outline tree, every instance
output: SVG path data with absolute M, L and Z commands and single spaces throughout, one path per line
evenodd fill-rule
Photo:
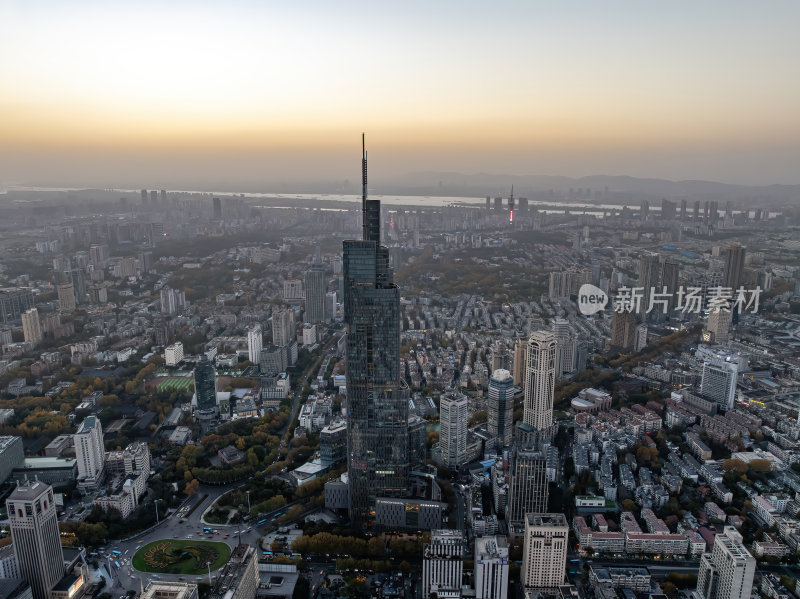
M 184 493 L 188 496 L 192 495 L 197 492 L 199 486 L 199 482 L 197 479 L 193 479 L 188 483 L 184 489 Z
M 746 474 L 749 468 L 747 464 L 741 460 L 733 458 L 728 459 L 724 460 L 722 466 L 724 471 L 729 472 L 735 472 L 741 475 Z

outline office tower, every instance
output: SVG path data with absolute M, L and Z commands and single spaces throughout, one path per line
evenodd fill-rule
M 31 289 L 7 288 L 9 289 L 0 289 L 0 321 L 5 324 L 18 318 L 26 311 L 34 307 L 35 303 Z
M 161 204 L 166 205 L 167 198 L 167 194 L 166 190 L 161 189 L 159 193 Z
M 325 322 L 329 322 L 333 321 L 336 315 L 337 301 L 337 296 L 336 291 L 325 293 L 324 318 Z
M 287 357 L 283 347 L 269 346 L 260 350 L 259 361 L 259 370 L 261 375 L 269 377 L 273 377 L 284 371 L 288 365 Z
M 197 411 L 205 415 L 213 414 L 216 407 L 216 387 L 215 383 L 216 375 L 213 364 L 204 355 L 194 369 L 194 377 Z
M 57 291 L 60 309 L 63 311 L 68 312 L 75 310 L 76 304 L 74 289 L 72 283 L 57 284 Z
M 105 450 L 102 428 L 99 418 L 93 416 L 87 416 L 73 437 L 76 456 L 78 475 L 78 487 L 82 492 L 87 493 L 97 489 L 103 482 Z
M 701 383 L 701 393 L 709 399 L 717 403 L 723 411 L 733 410 L 737 380 L 738 368 L 737 362 L 728 362 L 721 358 L 714 358 L 709 361 L 705 361 L 703 365 Z
M 148 194 L 146 189 L 142 189 L 140 193 L 141 197 L 141 200 L 143 205 L 147 205 L 148 203 Z
M 657 319 L 662 321 L 669 317 L 673 317 L 677 315 L 675 311 L 677 296 L 679 276 L 679 264 L 674 258 L 665 258 L 661 268 L 661 277 L 658 292 L 662 294 L 665 290 L 668 295 L 666 314 L 662 305 L 657 305 L 653 308 Z
M 439 450 L 439 462 L 451 469 L 455 469 L 466 463 L 467 407 L 468 402 L 466 395 L 449 390 L 440 397 L 440 434 L 438 446 Z
M 399 290 L 394 282 L 389 263 L 388 249 L 380 244 L 380 200 L 367 200 L 367 157 L 362 146 L 362 222 L 363 240 L 343 241 L 344 319 L 346 330 L 346 377 L 348 420 L 348 479 L 350 487 L 350 515 L 353 526 L 363 527 L 372 521 L 371 513 L 378 497 L 407 495 L 409 461 L 408 442 L 408 387 L 400 378 L 400 321 Z
M 273 344 L 278 347 L 286 345 L 291 341 L 295 339 L 295 328 L 294 311 L 290 309 L 286 309 L 273 313 L 272 326 Z
M 555 379 L 555 366 L 557 346 L 553 332 L 538 331 L 531 334 L 528 344 L 526 377 L 524 395 L 524 405 L 523 422 L 538 431 L 550 428 L 553 422 L 553 402 Z
M 168 286 L 164 286 L 160 291 L 160 306 L 162 314 L 167 314 L 174 315 L 180 313 L 185 307 L 185 293 L 183 290 L 173 289 Z
M 662 291 L 658 288 L 661 271 L 661 266 L 658 254 L 649 253 L 651 254 L 644 254 L 640 257 L 637 287 L 643 288 L 640 306 L 638 311 L 645 319 L 648 318 L 647 311 L 649 307 L 653 292 L 658 292 Z M 654 312 L 658 310 L 658 307 L 654 307 Z
M 258 554 L 252 546 L 244 544 L 239 544 L 233 549 L 230 559 L 218 576 L 213 591 L 208 595 L 208 599 L 254 599 L 259 588 Z
M 646 323 L 640 323 L 635 329 L 634 351 L 640 351 L 646 347 L 647 343 L 648 327 Z
M 87 289 L 85 271 L 81 268 L 74 268 L 68 273 L 70 282 L 72 283 L 76 302 L 79 305 L 85 303 Z
M 260 324 L 256 324 L 248 329 L 247 333 L 248 355 L 249 361 L 256 365 L 259 362 L 261 349 L 262 349 L 262 329 Z
M 649 202 L 646 200 L 642 200 L 640 207 L 640 216 L 642 221 L 646 221 L 649 215 Z
M 523 522 L 526 513 L 537 513 L 544 512 L 547 508 L 549 493 L 549 486 L 547 476 L 547 464 L 545 452 L 534 449 L 526 449 L 517 447 L 510 457 L 509 472 L 508 505 L 506 509 L 506 521 L 511 522 Z
M 700 217 L 700 202 L 698 199 L 694 204 L 694 219 L 699 221 Z
M 680 209 L 680 218 L 683 222 L 687 217 L 687 199 L 683 199 L 681 200 Z
M 507 599 L 509 580 L 509 550 L 507 538 L 503 536 L 487 536 L 476 538 L 474 560 L 476 599 Z
M 743 282 L 743 278 L 746 250 L 740 243 L 734 243 L 726 250 L 725 255 L 724 277 L 722 286 L 732 289 L 734 293 L 740 287 Z
M 522 387 L 524 386 L 525 376 L 527 364 L 527 341 L 523 338 L 518 338 L 515 342 L 513 360 L 513 383 L 515 386 Z
M 24 451 L 22 443 L 22 438 L 18 436 L 0 436 L 0 484 L 4 483 L 12 473 L 13 469 L 23 467 L 24 465 Z
M 42 334 L 41 325 L 37 308 L 31 308 L 22 314 L 22 322 L 24 339 L 25 343 L 29 343 L 35 345 L 42 341 Z
M 712 552 L 701 557 L 697 583 L 697 593 L 704 599 L 746 599 L 750 597 L 756 568 L 756 561 L 742 543 L 742 537 L 732 526 L 726 526 L 723 534 L 716 535 Z
M 221 202 L 220 198 L 214 197 L 216 198 L 212 198 L 212 202 L 213 220 L 222 220 L 222 213 Z
M 150 193 L 150 201 L 153 206 L 156 206 L 158 203 L 158 192 L 155 190 L 151 190 Z
M 30 584 L 34 599 L 49 599 L 49 593 L 62 578 L 65 572 L 64 560 L 52 487 L 40 481 L 27 481 L 14 489 L 6 501 L 14 552 L 20 575 Z
M 513 434 L 514 382 L 508 370 L 499 369 L 494 371 L 489 381 L 488 390 L 488 429 L 490 436 L 496 439 L 498 448 L 511 445 Z
M 422 597 L 427 598 L 433 593 L 460 592 L 462 587 L 463 559 L 466 548 L 466 543 L 463 532 L 456 530 L 439 529 L 431 531 L 430 542 L 424 545 L 423 552 L 423 569 L 422 584 L 423 590 Z
M 312 265 L 311 269 L 306 273 L 305 280 L 305 321 L 316 324 L 324 322 L 326 285 L 324 265 L 316 263 Z
M 139 599 L 199 599 L 198 589 L 196 584 L 183 582 L 151 581 L 139 597 Z
M 301 301 L 305 298 L 305 293 L 303 289 L 303 282 L 298 279 L 292 279 L 284 282 L 283 287 L 283 299 L 288 303 L 293 303 Z
M 560 513 L 527 513 L 525 517 L 525 535 L 521 576 L 522 584 L 527 588 L 553 588 L 563 584 L 565 577 L 569 529 L 564 515 Z
M 556 369 L 555 367 L 556 378 L 560 378 L 573 372 L 574 364 L 574 338 L 568 320 L 561 318 L 556 318 L 553 326 L 554 334 L 557 346 L 556 351 Z
M 661 220 L 674 220 L 676 217 L 676 204 L 671 201 L 666 199 L 662 199 L 661 208 Z
M 712 335 L 711 340 L 715 343 L 723 345 L 728 343 L 729 339 L 729 332 L 731 324 L 732 314 L 729 310 L 720 309 L 716 311 L 711 311 L 708 316 L 707 323 L 707 330 Z
M 101 269 L 105 266 L 109 256 L 109 249 L 107 245 L 101 244 L 91 244 L 89 251 L 89 263 L 97 270 Z

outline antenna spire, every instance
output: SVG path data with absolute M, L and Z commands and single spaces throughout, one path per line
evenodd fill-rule
M 362 131 L 362 225 L 363 239 L 367 239 L 367 187 L 368 177 L 367 154 L 365 147 L 365 135 Z

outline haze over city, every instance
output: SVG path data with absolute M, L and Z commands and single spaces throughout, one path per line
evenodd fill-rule
M 413 184 L 418 171 L 581 176 L 602 174 L 675 179 L 703 179 L 744 184 L 797 183 L 796 166 L 800 161 L 800 81 L 797 76 L 796 30 L 800 9 L 796 2 L 721 2 L 693 3 L 590 2 L 408 3 L 391 7 L 365 2 L 309 2 L 292 5 L 238 1 L 226 3 L 8 2 L 0 4 L 0 121 L 0 186 L 24 185 L 137 187 L 143 184 L 191 189 L 268 190 L 277 183 L 300 191 L 350 180 L 353 138 L 362 130 L 370 131 L 374 184 Z

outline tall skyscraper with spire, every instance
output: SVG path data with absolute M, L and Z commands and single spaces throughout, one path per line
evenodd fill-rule
M 400 377 L 400 296 L 390 268 L 388 248 L 380 244 L 380 201 L 367 198 L 367 156 L 362 135 L 362 240 L 343 241 L 344 322 L 346 326 L 347 444 L 351 523 L 354 527 L 361 528 L 373 526 L 375 501 L 379 497 L 405 496 L 408 486 L 409 465 L 408 428 L 408 389 Z

